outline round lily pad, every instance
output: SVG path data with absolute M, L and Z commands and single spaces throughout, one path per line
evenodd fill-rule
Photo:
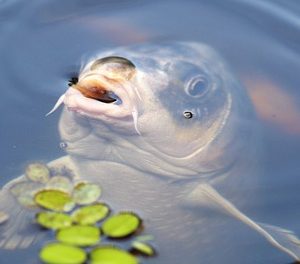
M 80 208 L 73 212 L 72 216 L 72 220 L 77 223 L 83 225 L 92 225 L 103 219 L 108 215 L 110 210 L 108 206 L 106 204 L 102 203 L 95 203 L 97 204 L 89 205 Z
M 129 253 L 123 250 L 113 246 L 101 246 L 92 250 L 90 254 L 91 264 L 139 264 L 138 259 Z
M 152 246 L 150 246 L 150 245 L 143 242 L 138 241 L 134 241 L 132 244 L 132 251 L 135 252 L 139 253 L 146 256 L 154 256 L 155 254 L 155 252 Z
M 97 201 L 101 194 L 101 190 L 100 186 L 95 184 L 89 183 L 78 183 L 80 184 L 76 185 L 73 191 L 73 200 L 78 204 L 83 205 L 90 204 L 96 201 Z
M 57 229 L 64 228 L 72 225 L 72 221 L 70 216 L 66 214 L 62 213 L 54 212 L 41 212 L 36 215 L 36 219 L 37 223 L 41 225 L 43 227 L 56 230 Z
M 58 211 L 63 212 L 61 211 L 67 212 L 71 210 L 72 210 L 75 205 L 73 201 L 71 196 L 67 193 L 57 190 L 42 190 L 37 193 L 34 197 L 34 201 L 40 206 L 44 208 L 49 209 L 54 211 Z
M 49 189 L 60 190 L 64 192 L 70 193 L 72 191 L 73 187 L 73 186 L 69 178 L 62 176 L 55 176 L 51 178 L 50 179 L 46 186 Z
M 41 251 L 40 252 L 40 258 L 44 263 L 53 264 L 81 264 L 85 262 L 87 258 L 85 251 L 83 249 L 69 245 L 64 244 L 60 243 L 50 243 L 43 247 Z
M 100 240 L 100 229 L 94 226 L 88 226 L 74 225 L 76 226 L 72 226 L 62 229 L 60 229 L 56 234 L 56 239 L 60 241 L 68 244 L 85 247 L 86 246 L 91 246 L 97 244 Z
M 45 183 L 49 180 L 50 176 L 50 172 L 48 168 L 45 164 L 39 163 L 33 163 L 29 165 L 28 165 L 25 172 L 26 177 L 31 180 L 35 182 L 38 182 Z
M 139 228 L 141 224 L 141 220 L 136 214 L 128 212 L 121 212 L 107 219 L 102 226 L 103 233 L 109 237 L 114 238 L 122 238 L 128 236 L 132 234 Z

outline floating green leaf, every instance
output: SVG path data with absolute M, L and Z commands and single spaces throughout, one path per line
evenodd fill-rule
M 75 205 L 70 195 L 67 193 L 57 190 L 42 190 L 35 194 L 34 201 L 41 207 L 55 211 L 63 211 L 67 212 L 71 210 L 72 210 Z
M 97 201 L 101 194 L 101 190 L 100 186 L 95 184 L 89 183 L 80 183 L 74 188 L 73 193 L 73 199 L 76 203 L 81 205 L 90 204 L 96 201 Z
M 38 182 L 45 183 L 49 180 L 50 176 L 50 172 L 48 168 L 45 164 L 39 163 L 33 163 L 29 165 L 28 165 L 25 172 L 26 177 L 31 180 L 35 182 Z
M 140 219 L 136 214 L 127 212 L 121 212 L 111 217 L 103 223 L 102 229 L 105 235 L 112 238 L 120 238 L 125 237 L 133 233 L 139 228 L 141 224 L 141 220 Z
M 85 251 L 77 247 L 60 243 L 51 243 L 42 248 L 40 252 L 40 258 L 44 263 L 53 264 L 81 264 L 85 262 L 87 257 Z
M 153 248 L 149 245 L 145 243 L 138 241 L 134 241 L 132 244 L 132 250 L 135 251 L 136 251 L 142 254 L 142 255 L 149 256 L 154 256 L 155 254 L 155 252 Z
M 70 216 L 66 214 L 62 213 L 52 212 L 41 212 L 36 215 L 36 221 L 42 226 L 46 228 L 57 230 L 56 229 L 64 228 L 72 225 L 72 221 Z
M 48 182 L 46 186 L 49 189 L 61 190 L 61 191 L 69 193 L 72 191 L 73 187 L 72 183 L 71 182 L 67 177 L 61 176 L 53 176 Z
M 91 262 L 91 264 L 138 264 L 138 259 L 129 253 L 121 249 L 111 246 L 101 246 L 92 250 L 90 254 Z
M 102 203 L 96 203 L 96 204 L 85 206 L 80 208 L 73 212 L 72 216 L 72 220 L 77 223 L 83 225 L 91 225 L 105 218 L 108 214 L 110 210 L 108 206 L 106 204 Z
M 74 225 L 76 226 L 72 226 L 59 230 L 56 235 L 57 240 L 58 240 L 65 243 L 78 246 L 91 246 L 97 244 L 100 240 L 100 229 L 94 226 L 88 226 Z

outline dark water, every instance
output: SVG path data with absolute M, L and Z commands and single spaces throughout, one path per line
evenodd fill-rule
M 264 176 L 259 192 L 265 196 L 264 206 L 252 209 L 258 217 L 266 222 L 290 229 L 300 235 L 300 197 L 299 193 L 300 181 L 300 101 L 299 78 L 300 65 L 299 54 L 300 3 L 296 0 L 282 1 L 150 1 L 127 0 L 123 1 L 68 0 L 64 1 L 11 1 L 1 0 L 0 5 L 0 84 L 2 95 L 0 99 L 0 183 L 4 184 L 20 174 L 27 163 L 33 160 L 49 161 L 64 154 L 59 147 L 59 136 L 57 131 L 58 111 L 49 117 L 44 118 L 60 94 L 65 91 L 68 79 L 78 73 L 81 60 L 105 48 L 150 41 L 173 40 L 187 40 L 203 42 L 215 48 L 224 57 L 247 88 L 262 122 L 264 155 L 262 156 Z M 258 236 L 248 233 L 239 241 L 240 249 L 228 249 L 229 254 L 240 254 L 241 258 L 248 258 L 257 263 L 288 263 L 292 261 L 289 257 L 273 248 Z M 0 251 L 0 263 L 38 263 L 36 258 L 38 247 L 32 249 L 13 252 Z M 148 262 L 159 263 L 158 258 Z M 240 239 L 238 232 L 235 239 Z

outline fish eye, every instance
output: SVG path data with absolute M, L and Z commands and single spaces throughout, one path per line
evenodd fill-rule
M 183 116 L 187 119 L 191 119 L 193 117 L 193 113 L 189 111 L 185 111 L 184 113 L 183 111 Z
M 194 78 L 188 83 L 186 91 L 188 95 L 189 95 L 193 97 L 198 97 L 196 98 L 203 96 L 207 92 L 209 87 L 209 83 L 207 79 L 203 76 L 196 76 L 198 77 Z

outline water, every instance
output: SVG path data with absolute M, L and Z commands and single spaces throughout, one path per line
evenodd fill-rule
M 253 101 L 262 124 L 263 147 L 265 154 L 261 157 L 264 171 L 261 186 L 256 191 L 263 194 L 265 203 L 260 207 L 250 208 L 248 212 L 265 222 L 291 229 L 300 235 L 299 186 L 300 116 L 299 70 L 300 68 L 298 34 L 300 23 L 300 5 L 298 1 L 174 1 L 116 1 L 42 1 L 2 1 L 0 3 L 0 78 L 1 82 L 0 113 L 0 158 L 1 174 L 0 183 L 3 184 L 21 173 L 25 165 L 33 160 L 48 161 L 63 155 L 57 130 L 59 111 L 48 117 L 44 116 L 51 108 L 60 94 L 65 91 L 68 79 L 78 73 L 81 61 L 104 48 L 150 41 L 173 40 L 192 40 L 206 43 L 215 48 L 228 62 L 247 89 Z M 235 236 L 240 248 L 228 248 L 226 257 L 220 252 L 214 252 L 220 258 L 235 260 L 234 255 L 248 263 L 290 263 L 291 259 L 270 246 L 262 239 L 251 232 L 244 231 L 243 227 L 238 226 Z M 25 263 L 38 263 L 36 259 L 39 245 L 33 248 L 12 253 L 1 251 L 0 264 L 21 261 Z M 148 262 L 153 263 L 160 262 L 158 258 Z

